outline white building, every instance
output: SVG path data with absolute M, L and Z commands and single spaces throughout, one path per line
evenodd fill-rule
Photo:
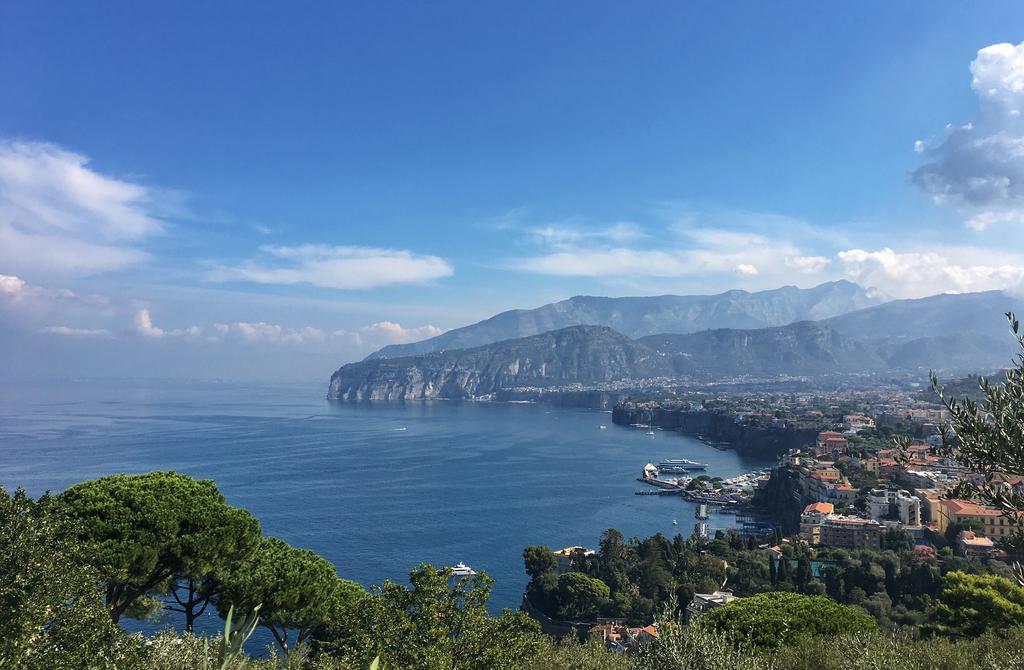
M 903 526 L 912 527 L 921 527 L 921 502 L 919 498 L 904 490 L 872 489 L 867 496 L 867 511 L 871 519 L 878 521 L 889 519 L 898 519 Z

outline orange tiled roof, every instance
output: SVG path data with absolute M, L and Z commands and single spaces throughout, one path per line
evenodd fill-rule
M 805 515 L 807 513 L 817 512 L 825 514 L 832 514 L 834 510 L 834 504 L 819 502 L 807 505 L 804 510 Z
M 956 499 L 947 499 L 940 501 L 950 512 L 959 516 L 965 515 L 970 516 L 1000 516 L 1000 512 L 994 508 L 978 504 L 968 500 Z

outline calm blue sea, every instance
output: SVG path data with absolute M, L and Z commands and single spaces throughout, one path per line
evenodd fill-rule
M 595 546 L 602 531 L 613 526 L 628 536 L 693 531 L 693 506 L 676 498 L 633 495 L 646 487 L 636 481 L 645 463 L 666 458 L 690 458 L 711 464 L 708 473 L 725 477 L 765 466 L 764 462 L 713 449 L 675 432 L 647 432 L 613 425 L 608 412 L 557 409 L 531 404 L 433 402 L 361 405 L 335 404 L 324 400 L 326 385 L 263 385 L 213 382 L 80 380 L 0 386 L 0 486 L 25 488 L 32 494 L 62 490 L 73 483 L 113 473 L 175 470 L 215 480 L 230 502 L 256 513 L 266 533 L 317 552 L 334 562 L 342 576 L 368 585 L 386 579 L 403 580 L 420 561 L 449 566 L 461 561 L 496 578 L 492 606 L 517 608 L 526 580 L 520 552 L 528 544 Z M 711 527 L 729 527 L 731 516 L 712 516 Z

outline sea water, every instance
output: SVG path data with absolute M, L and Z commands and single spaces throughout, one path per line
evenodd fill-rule
M 608 411 L 560 409 L 540 404 L 431 401 L 398 403 L 346 404 L 325 401 L 326 384 L 269 384 L 143 380 L 68 380 L 0 384 L 0 484 L 9 490 L 21 486 L 34 496 L 106 474 L 174 470 L 215 481 L 231 504 L 248 509 L 259 518 L 265 533 L 316 552 L 333 562 L 341 576 L 367 585 L 404 578 L 421 562 L 447 567 L 460 561 L 495 578 L 491 609 L 517 608 L 527 580 L 521 554 L 526 545 L 596 547 L 602 531 L 615 527 L 627 536 L 691 534 L 694 524 L 694 505 L 675 497 L 633 495 L 649 488 L 637 481 L 644 464 L 670 458 L 689 458 L 709 465 L 707 474 L 725 478 L 766 466 L 766 462 L 715 449 L 680 433 L 615 426 Z M 711 529 L 731 527 L 734 518 L 712 509 Z M 211 611 L 203 628 L 219 624 Z

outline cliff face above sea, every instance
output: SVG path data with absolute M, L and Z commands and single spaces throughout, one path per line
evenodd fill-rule
M 733 450 L 765 458 L 771 458 L 790 449 L 804 446 L 814 441 L 818 431 L 815 427 L 787 426 L 783 428 L 755 426 L 737 423 L 732 414 L 712 411 L 691 411 L 684 409 L 669 409 L 628 402 L 617 404 L 612 413 L 613 423 L 620 425 L 644 424 L 680 432 L 714 442 L 728 443 Z
M 480 347 L 399 358 L 366 360 L 341 367 L 332 377 L 327 398 L 338 400 L 408 400 L 432 398 L 457 399 L 488 396 L 511 388 L 536 392 L 557 387 L 610 385 L 620 389 L 639 381 L 686 378 L 708 380 L 730 375 L 824 374 L 828 372 L 883 368 L 885 361 L 857 342 L 852 342 L 814 322 L 801 322 L 786 327 L 752 330 L 721 329 L 686 335 L 654 336 L 633 340 L 605 326 L 577 326 Z
M 657 369 L 658 361 L 650 359 L 654 352 L 607 327 L 580 326 L 470 349 L 431 353 L 420 356 L 362 361 L 343 366 L 331 377 L 328 398 L 339 400 L 407 400 L 431 398 L 457 399 L 482 396 L 513 387 L 548 387 L 570 383 L 592 384 L 630 378 L 639 371 L 646 373 Z
M 632 339 L 607 326 L 576 326 L 470 348 L 452 349 L 396 358 L 378 357 L 343 366 L 331 377 L 328 398 L 340 400 L 406 400 L 432 398 L 454 399 L 487 396 L 511 389 L 529 394 L 542 393 L 544 389 L 621 391 L 638 381 L 658 385 L 667 379 L 699 383 L 727 379 L 771 379 L 785 376 L 814 377 L 900 371 L 923 375 L 930 369 L 960 374 L 995 371 L 1011 360 L 1017 341 L 1005 333 L 999 338 L 992 335 L 993 326 L 976 327 L 951 317 L 993 311 L 988 321 L 1001 323 L 995 307 L 1010 300 L 1006 295 L 994 292 L 949 297 L 941 296 L 911 301 L 914 318 L 906 325 L 884 305 L 823 321 L 802 321 L 779 327 L 743 329 L 720 328 L 685 334 L 659 334 Z

